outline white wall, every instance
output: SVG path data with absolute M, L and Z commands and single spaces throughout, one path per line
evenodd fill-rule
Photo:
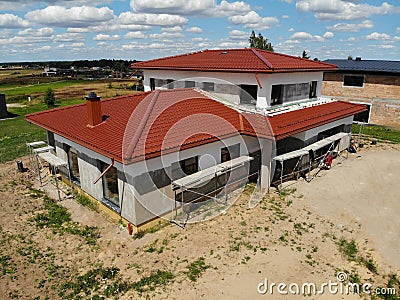
M 150 78 L 181 80 L 194 80 L 198 82 L 202 82 L 231 83 L 235 85 L 245 84 L 256 85 L 258 86 L 257 107 L 264 108 L 269 107 L 270 102 L 272 85 L 281 84 L 308 83 L 306 82 L 317 81 L 317 98 L 321 95 L 323 72 L 321 71 L 304 72 L 282 73 L 269 74 L 261 73 L 257 73 L 261 84 L 261 89 L 259 86 L 256 77 L 254 73 L 214 72 L 186 71 L 162 70 L 144 70 L 144 85 L 145 91 L 150 91 Z M 238 99 L 233 101 L 237 103 Z M 229 98 L 234 98 L 230 96 Z

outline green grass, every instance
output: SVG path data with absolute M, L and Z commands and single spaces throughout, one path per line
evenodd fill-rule
M 52 88 L 53 90 L 71 86 L 81 84 L 88 82 L 83 80 L 64 80 L 60 81 L 24 86 L 19 85 L 15 86 L 9 84 L 5 85 L 0 85 L 0 92 L 5 94 L 7 96 L 26 95 L 26 96 L 37 93 L 44 93 L 48 88 Z
M 358 249 L 355 240 L 348 241 L 344 238 L 342 238 L 339 241 L 338 245 L 339 247 L 339 251 L 350 261 L 355 261 L 358 253 Z
M 394 143 L 400 143 L 400 130 L 397 130 L 380 126 L 363 126 L 362 132 L 361 133 L 370 137 L 374 139 L 386 140 L 391 142 Z M 357 135 L 360 131 L 360 125 L 356 124 L 353 124 L 352 132 Z
M 4 163 L 15 159 L 19 157 L 27 155 L 26 142 L 29 142 L 41 140 L 46 140 L 46 135 L 45 130 L 35 125 L 28 123 L 25 119 L 26 114 L 42 111 L 49 108 L 43 103 L 36 104 L 18 108 L 9 108 L 8 112 L 16 116 L 12 119 L 0 120 L 0 163 Z M 64 106 L 83 102 L 80 100 L 73 100 L 71 101 L 56 102 L 56 106 Z
M 200 257 L 200 258 L 193 262 L 187 266 L 188 270 L 186 273 L 188 277 L 191 281 L 197 281 L 197 280 L 205 270 L 209 268 L 211 266 L 207 265 L 206 265 L 204 257 Z

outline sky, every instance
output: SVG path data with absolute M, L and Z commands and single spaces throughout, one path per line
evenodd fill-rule
M 366 59 L 400 60 L 400 0 L 379 1 L 357 0 L 251 0 L 244 1 L 224 0 L 74 0 L 0 0 L 0 62 L 38 61 L 96 59 L 111 59 L 144 60 L 208 49 L 244 48 L 249 46 L 248 39 L 252 30 L 269 39 L 277 52 L 300 56 L 305 49 L 312 58 L 317 58 L 321 60 L 337 58 L 346 59 L 349 55 Z

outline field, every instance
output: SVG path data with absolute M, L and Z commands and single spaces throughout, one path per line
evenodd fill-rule
M 396 145 L 365 146 L 360 153 L 352 154 L 344 161 L 335 161 L 333 169 L 322 172 L 310 183 L 300 180 L 281 193 L 272 190 L 254 209 L 247 208 L 252 186 L 248 186 L 233 206 L 211 221 L 189 225 L 184 229 L 167 223 L 153 228 L 145 233 L 130 238 L 125 227 L 111 222 L 92 207 L 81 206 L 88 203 L 83 197 L 55 202 L 37 189 L 37 183 L 29 173 L 17 173 L 15 162 L 3 164 L 0 169 L 0 287 L 3 299 L 304 299 L 399 299 L 400 283 L 400 267 L 398 243 L 400 230 L 397 180 L 400 175 L 400 147 Z M 338 283 L 336 276 L 340 271 L 345 284 L 351 282 L 356 285 L 370 283 L 374 289 L 378 287 L 397 291 L 397 295 L 329 294 L 326 288 L 324 295 L 280 295 L 275 288 L 274 293 L 262 295 L 257 292 L 257 287 L 267 279 L 269 283 L 314 283 L 318 286 L 330 280 Z M 331 186 L 341 187 L 339 192 Z
M 25 121 L 25 115 L 31 113 L 48 109 L 43 102 L 44 93 L 49 88 L 54 89 L 56 100 L 56 107 L 70 105 L 84 102 L 84 98 L 89 92 L 94 91 L 103 98 L 107 98 L 122 95 L 135 93 L 135 91 L 125 88 L 130 84 L 132 84 L 132 80 L 119 80 L 115 79 L 111 80 L 87 81 L 81 80 L 67 80 L 58 78 L 33 76 L 31 70 L 25 70 L 7 71 L 2 70 L 0 73 L 0 93 L 5 93 L 7 104 L 13 104 L 7 108 L 11 118 L 6 120 L 0 120 L 0 164 L 26 154 L 26 142 L 45 139 L 45 131 Z M 28 103 L 28 96 L 32 98 Z

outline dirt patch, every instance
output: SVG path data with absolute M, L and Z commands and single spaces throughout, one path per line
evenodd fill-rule
M 44 196 L 31 187 L 35 180 L 29 173 L 17 174 L 15 161 L 0 166 L 0 249 L 1 253 L 0 288 L 3 299 L 73 299 L 80 295 L 83 299 L 97 299 L 108 298 L 129 299 L 149 298 L 154 299 L 266 299 L 304 299 L 304 296 L 281 295 L 259 295 L 256 286 L 266 278 L 271 282 L 297 283 L 310 282 L 320 284 L 329 280 L 335 281 L 337 272 L 344 271 L 355 281 L 372 283 L 374 287 L 387 285 L 389 273 L 400 276 L 396 243 L 400 237 L 396 216 L 400 213 L 396 194 L 398 190 L 394 180 L 399 177 L 399 146 L 367 146 L 330 170 L 321 172 L 311 183 L 299 182 L 284 196 L 274 192 L 264 198 L 258 206 L 252 209 L 248 208 L 249 195 L 245 194 L 224 214 L 210 221 L 189 225 L 183 230 L 171 224 L 136 240 L 129 236 L 125 228 L 110 221 L 99 213 L 90 210 L 71 199 L 60 202 L 71 213 L 71 222 L 78 222 L 80 226 L 97 226 L 101 235 L 95 245 L 87 244 L 84 237 L 68 232 L 61 232 L 48 227 L 38 228 L 32 220 L 39 214 L 45 214 Z M 326 292 L 320 299 L 361 299 L 358 295 L 330 295 Z M 371 264 L 364 263 L 370 258 Z

